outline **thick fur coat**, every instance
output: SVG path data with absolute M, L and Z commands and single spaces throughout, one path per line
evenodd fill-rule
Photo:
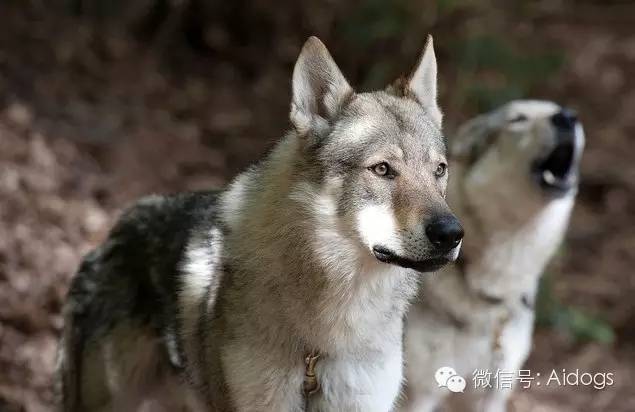
M 469 233 L 462 245 L 462 256 L 457 263 L 425 278 L 419 298 L 408 314 L 406 337 L 407 397 L 403 411 L 433 411 L 444 404 L 449 410 L 494 412 L 504 411 L 519 372 L 531 349 L 534 314 L 534 302 L 539 279 L 548 262 L 556 252 L 565 234 L 577 190 L 578 166 L 584 143 L 583 129 L 572 112 L 553 103 L 541 101 L 514 101 L 492 112 L 475 118 L 462 127 L 451 141 L 453 175 L 449 187 L 449 201 Z M 451 368 L 468 382 L 465 392 L 454 394 L 446 387 L 439 387 L 434 372 L 443 367 Z M 474 388 L 474 375 L 477 370 L 490 372 L 492 388 Z M 498 370 L 515 375 L 512 387 L 497 385 L 496 374 Z
M 436 64 L 431 38 L 413 73 L 398 85 L 373 93 L 354 93 L 320 41 L 313 37 L 306 42 L 294 70 L 290 120 L 294 126 L 265 159 L 240 175 L 222 192 L 146 197 L 125 213 L 103 244 L 86 257 L 70 287 L 60 359 L 64 411 L 130 410 L 283 411 L 391 411 L 400 392 L 403 372 L 403 318 L 409 301 L 416 293 L 420 272 L 435 270 L 457 257 L 462 230 L 444 202 L 447 179 L 446 150 L 441 131 L 441 115 L 436 103 Z M 314 394 L 304 394 L 307 354 L 319 355 L 315 370 L 318 387 Z

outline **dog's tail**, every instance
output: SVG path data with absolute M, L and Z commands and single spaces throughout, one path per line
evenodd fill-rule
M 86 318 L 90 311 L 90 304 L 95 299 L 96 287 L 95 276 L 99 274 L 95 262 L 99 260 L 101 254 L 99 249 L 86 255 L 71 283 L 63 310 L 63 317 L 64 325 L 58 349 L 56 395 L 60 412 L 78 412 L 82 410 L 81 387 L 84 355 L 86 338 L 85 334 Z
M 77 412 L 81 410 L 81 392 L 80 388 L 82 365 L 82 358 L 84 342 L 81 329 L 77 327 L 75 319 L 77 315 L 76 310 L 75 303 L 69 293 L 69 299 L 64 308 L 64 326 L 58 350 L 58 381 L 56 387 L 59 409 L 60 412 Z

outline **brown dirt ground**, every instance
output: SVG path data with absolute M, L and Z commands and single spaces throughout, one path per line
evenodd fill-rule
M 56 342 L 61 326 L 60 311 L 67 285 L 82 255 L 102 239 L 121 208 L 141 195 L 221 186 L 230 176 L 261 155 L 286 126 L 289 62 L 263 64 L 258 74 L 242 75 L 229 63 L 186 57 L 188 71 L 167 72 L 156 54 L 114 33 L 97 42 L 92 28 L 64 18 L 48 19 L 0 4 L 4 27 L 0 36 L 0 411 L 52 411 L 52 384 Z M 615 386 L 601 391 L 579 387 L 535 388 L 518 392 L 513 401 L 514 411 L 635 411 L 635 329 L 631 326 L 635 320 L 635 157 L 633 150 L 635 95 L 632 75 L 635 71 L 635 37 L 630 20 L 582 15 L 578 19 L 553 19 L 543 22 L 540 36 L 544 45 L 552 42 L 567 51 L 567 68 L 556 78 L 545 82 L 541 95 L 576 106 L 587 128 L 588 145 L 583 164 L 583 183 L 564 253 L 554 265 L 556 295 L 564 302 L 604 316 L 616 330 L 618 340 L 612 345 L 575 342 L 555 329 L 538 329 L 529 368 L 544 373 L 559 369 L 615 372 Z

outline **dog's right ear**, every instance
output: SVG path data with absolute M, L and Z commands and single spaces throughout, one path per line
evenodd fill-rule
M 329 120 L 334 117 L 353 94 L 353 91 L 324 45 L 317 37 L 310 37 L 304 45 L 295 65 L 292 82 L 292 98 L 290 114 L 290 119 L 297 131 L 301 134 L 312 132 L 319 135 L 329 127 Z
M 405 86 L 407 90 L 404 94 L 412 95 L 429 113 L 437 124 L 441 126 L 442 115 L 437 103 L 437 64 L 434 49 L 433 38 L 429 34 L 423 52 L 418 63 L 410 75 Z

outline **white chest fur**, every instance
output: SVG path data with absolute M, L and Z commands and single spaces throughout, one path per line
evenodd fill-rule
M 392 410 L 400 391 L 402 380 L 403 358 L 401 345 L 392 345 L 385 353 L 371 355 L 364 359 L 325 358 L 319 362 L 316 369 L 321 385 L 320 392 L 310 397 L 309 406 L 309 411 L 371 411 L 384 412 Z

